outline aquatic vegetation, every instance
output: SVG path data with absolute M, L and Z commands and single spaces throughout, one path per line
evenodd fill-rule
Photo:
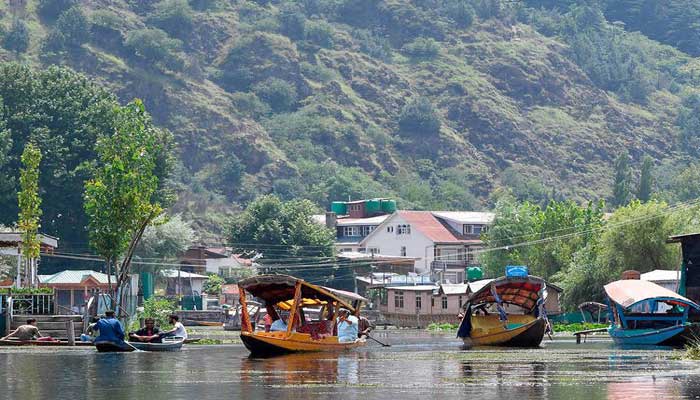
M 585 330 L 596 329 L 601 328 L 605 328 L 609 326 L 608 324 L 594 323 L 571 323 L 567 324 L 553 324 L 552 329 L 556 332 L 575 332 Z
M 432 323 L 428 325 L 426 329 L 430 331 L 450 331 L 457 330 L 459 326 L 458 324 L 444 323 Z
M 685 347 L 685 352 L 682 358 L 688 360 L 700 360 L 700 337 L 694 335 L 694 336 Z

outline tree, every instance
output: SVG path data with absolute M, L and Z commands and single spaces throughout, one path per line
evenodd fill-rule
M 93 178 L 85 183 L 85 211 L 89 218 L 88 228 L 91 247 L 106 260 L 108 276 L 114 270 L 116 277 L 116 306 L 121 309 L 125 296 L 133 254 L 145 230 L 163 212 L 163 208 L 170 199 L 163 192 L 163 179 L 169 171 L 170 134 L 153 127 L 141 101 L 137 100 L 115 110 L 115 130 L 111 135 L 100 137 L 97 144 L 98 162 Z
M 135 252 L 136 256 L 144 258 L 151 258 L 172 259 L 185 252 L 192 244 L 196 237 L 190 223 L 183 220 L 181 216 L 179 214 L 166 218 L 162 217 L 157 220 L 146 228 L 138 245 Z
M 647 156 L 643 160 L 639 184 L 637 192 L 637 198 L 642 202 L 646 202 L 650 200 L 652 191 L 653 182 L 652 169 L 653 165 L 653 161 L 651 157 Z
M 182 43 L 180 40 L 170 38 L 164 31 L 156 28 L 146 28 L 128 32 L 126 36 L 125 45 L 128 48 L 137 56 L 147 61 L 153 65 L 179 71 L 184 65 L 184 60 L 176 53 L 180 50 Z
M 212 274 L 208 278 L 203 284 L 203 291 L 208 294 L 213 295 L 220 295 L 222 290 L 222 286 L 224 283 L 224 279 L 218 275 Z
M 90 39 L 90 23 L 85 15 L 78 6 L 71 8 L 60 14 L 60 15 L 48 37 L 47 41 L 47 45 L 50 49 L 59 50 L 79 47 Z
M 11 29 L 5 36 L 3 40 L 3 46 L 8 50 L 18 53 L 23 53 L 27 51 L 30 41 L 30 37 L 29 30 L 25 22 L 18 19 L 13 21 Z
M 55 19 L 63 12 L 77 5 L 78 5 L 78 0 L 40 0 L 37 9 L 40 16 L 51 21 Z
M 38 236 L 38 232 L 40 225 L 41 207 L 41 199 L 39 195 L 39 166 L 42 158 L 40 150 L 32 143 L 28 143 L 25 147 L 21 159 L 23 166 L 20 172 L 20 185 L 21 189 L 18 193 L 18 203 L 20 211 L 18 219 L 18 224 L 22 238 L 22 254 L 25 264 L 25 271 L 30 275 L 26 275 L 28 281 L 31 285 L 35 285 L 36 261 L 38 259 L 40 251 L 40 242 Z
M 302 40 L 305 36 L 305 30 L 306 18 L 299 6 L 293 3 L 284 3 L 280 10 L 278 18 L 280 23 L 280 33 L 294 40 Z
M 403 107 L 398 120 L 400 131 L 414 134 L 418 134 L 422 136 L 432 136 L 439 133 L 440 125 L 439 117 L 432 104 L 428 99 L 421 97 L 412 99 Z
M 677 117 L 676 124 L 680 129 L 681 137 L 681 141 L 683 145 L 683 149 L 691 155 L 700 155 L 700 94 L 694 93 L 683 97 L 682 106 Z
M 407 44 L 403 46 L 402 51 L 412 57 L 419 59 L 432 59 L 438 56 L 440 48 L 438 42 L 431 38 L 426 38 L 420 37 Z
M 614 167 L 615 173 L 613 190 L 612 205 L 615 206 L 621 206 L 627 204 L 630 200 L 630 179 L 629 156 L 627 152 L 622 152 L 615 161 Z
M 148 22 L 163 30 L 172 36 L 183 40 L 187 38 L 194 28 L 194 14 L 187 0 L 164 0 L 157 3 L 154 7 L 153 12 L 149 15 Z
M 270 78 L 257 84 L 253 88 L 255 94 L 269 105 L 273 112 L 281 112 L 290 110 L 297 100 L 297 94 L 296 89 L 293 84 L 278 78 Z

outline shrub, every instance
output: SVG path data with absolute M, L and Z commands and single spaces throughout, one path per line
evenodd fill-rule
M 219 0 L 189 0 L 189 2 L 192 8 L 200 11 L 204 11 L 209 9 L 216 8 L 219 4 Z
M 297 99 L 296 89 L 292 83 L 276 78 L 270 78 L 255 85 L 253 89 L 257 96 L 268 104 L 271 108 L 273 112 L 289 111 L 295 103 Z
M 270 111 L 270 106 L 260 100 L 256 94 L 245 92 L 237 92 L 232 95 L 232 101 L 234 106 L 238 111 L 255 119 L 257 119 L 264 115 L 268 114 Z
M 438 133 L 440 128 L 440 123 L 439 118 L 432 104 L 428 99 L 422 98 L 410 100 L 402 109 L 398 122 L 400 130 L 403 132 L 426 135 L 434 135 Z
M 20 20 L 15 20 L 13 23 L 11 28 L 4 38 L 3 43 L 3 47 L 10 51 L 14 51 L 18 53 L 23 53 L 27 51 L 30 39 L 29 30 L 26 24 Z
M 380 36 L 368 30 L 355 30 L 353 34 L 362 52 L 374 58 L 377 58 L 384 61 L 391 61 L 392 49 L 390 42 L 386 37 Z
M 62 13 L 67 10 L 75 6 L 79 5 L 78 0 L 40 0 L 37 9 L 38 12 L 41 17 L 52 20 L 58 17 Z
M 305 35 L 306 39 L 316 44 L 321 47 L 326 48 L 331 48 L 333 45 L 333 39 L 334 31 L 332 26 L 328 23 L 324 21 L 311 21 L 306 24 L 306 30 Z
M 280 33 L 294 40 L 299 40 L 304 39 L 306 18 L 297 5 L 286 5 L 280 9 L 280 13 L 278 17 L 280 28 Z
M 77 7 L 72 7 L 60 15 L 48 37 L 46 43 L 49 48 L 56 50 L 79 47 L 84 43 L 89 40 L 90 34 L 90 23 L 84 13 Z
M 155 65 L 161 65 L 174 70 L 180 70 L 184 64 L 184 60 L 176 53 L 182 44 L 179 40 L 170 38 L 165 32 L 159 29 L 151 28 L 146 28 L 138 30 L 127 32 L 125 43 L 126 47 L 132 50 L 135 55 Z
M 184 40 L 193 29 L 194 25 L 193 21 L 194 17 L 193 12 L 187 0 L 163 0 L 155 5 L 154 9 L 148 19 L 149 22 L 173 36 Z
M 129 327 L 129 330 L 136 330 L 140 328 L 139 323 L 139 319 L 151 318 L 155 319 L 155 323 L 161 330 L 170 328 L 169 321 L 169 315 L 176 309 L 174 302 L 168 299 L 152 297 L 143 302 L 143 311 L 139 313 L 136 318 Z
M 436 57 L 439 53 L 440 47 L 437 41 L 431 38 L 425 38 L 419 37 L 413 41 L 403 46 L 402 50 L 411 57 L 423 59 L 431 59 Z

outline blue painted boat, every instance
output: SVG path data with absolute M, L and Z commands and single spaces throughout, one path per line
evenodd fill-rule
M 605 290 L 608 300 L 611 325 L 608 331 L 612 339 L 619 345 L 655 345 L 681 347 L 686 344 L 700 333 L 700 325 L 688 322 L 689 313 L 691 309 L 700 310 L 700 305 L 670 290 L 648 281 L 630 279 L 612 282 L 605 286 Z

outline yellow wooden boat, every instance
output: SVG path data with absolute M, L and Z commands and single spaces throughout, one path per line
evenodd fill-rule
M 504 277 L 494 280 L 471 295 L 464 306 L 464 315 L 458 331 L 458 337 L 462 338 L 466 346 L 481 346 L 536 347 L 540 345 L 546 331 L 547 321 L 544 306 L 545 281 L 540 278 L 532 276 L 523 277 Z
M 339 342 L 335 327 L 339 308 L 346 308 L 354 315 L 359 317 L 359 309 L 366 299 L 354 293 L 314 285 L 297 278 L 285 275 L 262 275 L 239 281 L 241 311 L 241 339 L 250 352 L 255 355 L 275 355 L 296 352 L 331 351 L 342 351 L 366 345 L 365 339 L 359 338 L 353 342 Z M 287 330 L 266 332 L 254 329 L 246 304 L 247 293 L 265 302 L 268 313 L 272 315 L 282 311 L 289 311 Z M 306 318 L 304 308 L 313 308 L 319 319 L 311 321 Z

